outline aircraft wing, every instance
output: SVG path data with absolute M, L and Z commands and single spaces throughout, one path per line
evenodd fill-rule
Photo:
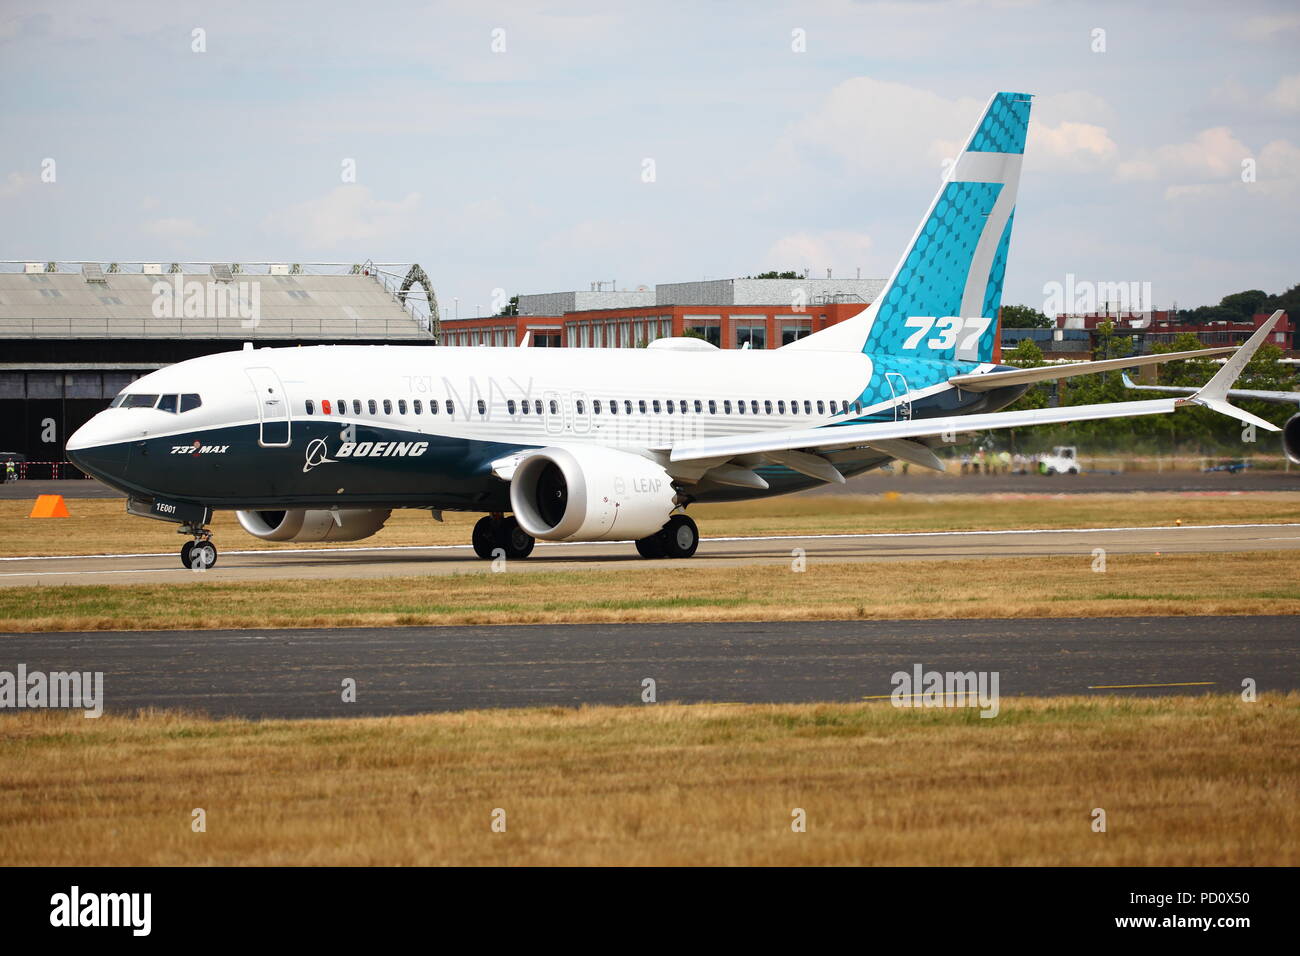
M 1201 405 L 1273 432 L 1279 427 L 1227 403 L 1227 388 L 1240 374 L 1245 365 L 1277 323 L 1281 313 L 1276 313 L 1243 344 L 1206 385 L 1186 397 L 1037 409 L 864 424 L 848 424 L 733 435 L 680 442 L 667 450 L 668 461 L 684 472 L 690 463 L 697 463 L 701 475 L 717 468 L 720 481 L 733 471 L 747 471 L 746 475 L 735 475 L 736 482 L 752 483 L 753 471 L 727 463 L 736 457 L 761 456 L 815 477 L 823 477 L 832 463 L 820 453 L 855 447 L 874 447 L 887 455 L 932 467 L 940 464 L 927 445 L 917 440 L 970 431 L 1169 413 L 1184 405 Z
M 1169 353 L 1029 368 L 967 374 L 950 377 L 948 383 L 967 391 L 982 392 L 1008 385 L 1024 384 L 1147 365 L 1160 364 L 1175 360 L 1215 356 L 1236 352 L 1236 346 Z
M 1282 391 L 1243 389 L 1227 389 L 1227 397 L 1231 399 L 1248 399 L 1268 402 L 1300 404 L 1300 391 Z M 1196 387 L 1137 385 L 1126 375 L 1122 375 L 1126 387 L 1133 390 L 1144 390 L 1166 393 L 1193 394 L 1197 391 Z

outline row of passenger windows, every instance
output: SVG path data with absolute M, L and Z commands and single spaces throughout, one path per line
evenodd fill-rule
M 139 393 L 129 394 L 124 392 L 117 395 L 110 404 L 110 408 L 122 407 L 127 408 L 151 408 L 172 413 L 181 413 L 200 407 L 202 403 L 199 395 L 194 393 L 161 395 Z
M 863 407 L 861 401 L 813 400 L 732 400 L 612 399 L 605 401 L 594 399 L 590 401 L 591 413 L 613 415 L 690 413 L 716 415 L 800 414 L 813 415 L 861 413 Z M 505 403 L 508 415 L 542 415 L 547 411 L 553 415 L 560 413 L 557 400 L 509 400 Z M 320 402 L 321 414 L 348 415 L 349 400 L 332 401 L 327 399 Z M 381 402 L 371 399 L 365 401 L 364 408 L 369 415 L 378 415 L 381 403 L 384 415 L 393 415 L 394 402 L 386 399 Z M 418 398 L 410 402 L 410 411 L 416 415 L 424 414 L 425 403 Z M 363 415 L 363 401 L 354 399 L 350 402 L 352 415 Z M 399 398 L 396 402 L 397 415 L 408 415 L 408 401 Z M 576 414 L 586 414 L 586 401 L 577 398 L 574 403 Z M 478 415 L 487 415 L 487 403 L 480 398 L 475 404 Z M 435 400 L 427 402 L 429 414 L 439 415 L 440 403 Z M 306 415 L 316 415 L 316 402 L 310 399 L 305 402 Z M 454 400 L 448 399 L 442 403 L 448 416 L 455 413 Z

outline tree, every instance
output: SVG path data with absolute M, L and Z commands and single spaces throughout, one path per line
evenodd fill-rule
M 1250 290 L 1224 296 L 1220 303 L 1220 307 L 1231 310 L 1239 314 L 1243 319 L 1248 320 L 1260 311 L 1269 297 L 1263 290 Z
M 1003 356 L 1005 363 L 1020 368 L 1035 368 L 1045 365 L 1043 351 L 1033 339 L 1021 339 L 1013 351 Z
M 1045 328 L 1052 328 L 1054 324 L 1053 320 L 1040 311 L 1024 305 L 1006 305 L 1001 308 L 1001 324 L 1004 329 Z
M 506 305 L 496 315 L 503 316 L 518 316 L 518 311 L 519 295 L 511 296 Z
M 804 278 L 804 276 L 792 270 L 782 272 L 772 271 L 765 272 L 752 276 L 747 276 L 748 279 L 774 279 L 795 280 Z

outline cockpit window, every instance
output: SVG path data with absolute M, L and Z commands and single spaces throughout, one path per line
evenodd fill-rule
M 115 408 L 121 406 L 125 400 L 126 396 L 125 393 L 120 393 L 111 401 L 109 408 Z
M 197 394 L 193 393 L 189 393 L 180 395 L 180 412 L 186 412 L 201 407 L 202 403 L 201 397 Z
M 131 408 L 152 408 L 157 404 L 159 397 L 157 394 L 127 394 L 122 404 L 122 407 Z
M 173 413 L 177 412 L 178 399 L 178 395 L 162 395 L 158 403 L 157 408 L 162 411 Z

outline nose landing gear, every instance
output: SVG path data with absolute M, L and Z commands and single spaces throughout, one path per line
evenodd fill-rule
M 187 525 L 183 525 L 177 533 L 193 535 L 195 539 L 184 544 L 180 552 L 181 561 L 184 567 L 193 570 L 204 570 L 213 566 L 217 560 L 217 548 L 211 539 L 212 533 L 209 529 Z
M 535 539 L 520 527 L 515 517 L 495 513 L 483 517 L 475 525 L 472 535 L 472 543 L 476 554 L 481 558 L 487 560 L 493 559 L 497 550 L 501 550 L 507 559 L 519 559 L 527 557 L 532 551 L 535 545 Z

